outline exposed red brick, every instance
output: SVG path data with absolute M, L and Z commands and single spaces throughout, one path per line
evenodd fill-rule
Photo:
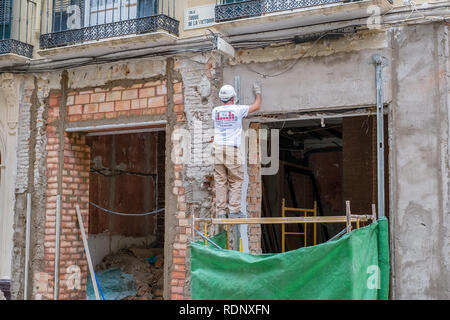
M 90 114 L 98 112 L 98 104 L 86 104 L 84 107 L 84 114 Z
M 154 97 L 155 95 L 155 89 L 154 87 L 150 87 L 148 88 L 144 88 L 139 90 L 139 98 L 145 98 Z
M 68 115 L 82 114 L 82 105 L 72 105 L 74 106 L 69 106 L 68 109 Z
M 88 94 L 80 94 L 75 96 L 75 104 L 86 104 L 90 103 L 90 95 Z
M 165 106 L 165 98 L 164 96 L 160 96 L 160 97 L 149 98 L 148 101 L 148 106 L 152 108 L 161 107 Z
M 167 93 L 167 88 L 165 84 L 164 84 L 157 86 L 157 91 L 156 89 L 157 95 L 166 95 Z
M 121 100 L 122 91 L 112 91 L 112 92 L 108 92 L 106 95 L 106 101 L 108 102 L 113 101 L 117 101 Z
M 157 86 L 161 84 L 161 81 L 159 80 L 155 81 L 151 81 L 144 84 L 144 87 L 150 87 Z
M 129 90 L 124 90 L 122 93 L 122 99 L 125 100 L 129 100 L 138 98 L 138 90 L 136 89 L 131 89 Z
M 129 100 L 125 100 L 121 101 L 116 101 L 115 104 L 115 109 L 116 111 L 120 111 L 129 110 L 131 106 L 131 104 Z
M 174 104 L 182 104 L 184 103 L 183 96 L 182 94 L 174 94 L 173 98 L 174 100 Z
M 99 112 L 110 112 L 114 111 L 114 103 L 112 102 L 108 102 L 104 103 L 100 103 L 99 106 Z
M 177 83 L 176 83 L 173 85 L 174 93 L 182 93 L 182 84 L 183 83 L 179 82 Z
M 180 286 L 172 286 L 171 288 L 171 292 L 174 293 L 183 294 L 184 290 L 184 288 Z
M 184 108 L 184 105 L 182 104 L 178 104 L 180 105 L 175 105 L 174 108 L 174 112 L 183 112 Z
M 186 273 L 181 271 L 175 271 L 173 272 L 172 273 L 172 278 L 177 279 L 185 279 Z
M 104 93 L 96 93 L 91 95 L 91 99 L 90 101 L 91 103 L 95 103 L 104 102 L 105 100 L 106 94 Z
M 59 97 L 54 93 L 50 95 L 49 102 L 49 106 L 52 107 L 58 107 L 59 105 Z

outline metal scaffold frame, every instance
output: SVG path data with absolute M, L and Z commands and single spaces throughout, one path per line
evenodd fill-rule
M 356 223 L 356 228 L 359 229 L 362 222 L 377 221 L 376 206 L 372 203 L 372 214 L 368 215 L 360 214 L 355 215 L 351 214 L 350 201 L 346 201 L 346 216 L 317 216 L 317 208 L 316 204 L 313 209 L 293 208 L 285 207 L 285 202 L 283 198 L 282 205 L 282 216 L 287 211 L 303 212 L 305 216 L 288 217 L 252 218 L 229 218 L 225 219 L 205 218 L 199 218 L 193 217 L 192 239 L 194 239 L 194 233 L 198 234 L 205 240 L 205 247 L 208 242 L 221 249 L 212 240 L 207 237 L 208 224 L 217 225 L 223 225 L 227 227 L 231 225 L 254 224 L 282 224 L 282 237 L 283 243 L 282 252 L 285 251 L 284 241 L 285 235 L 292 233 L 286 233 L 284 228 L 286 224 L 314 224 L 314 230 L 316 230 L 317 223 L 345 223 L 346 227 L 344 230 L 329 240 L 328 241 L 335 239 L 345 233 L 351 232 L 352 228 L 352 223 Z M 204 223 L 205 234 L 202 234 L 195 226 L 200 223 Z M 238 246 L 235 245 L 235 250 L 242 251 L 242 247 L 239 242 Z M 314 246 L 317 244 L 317 235 L 314 231 Z M 305 247 L 306 245 L 306 233 L 294 233 L 297 234 L 301 234 L 305 236 Z M 307 216 L 307 214 L 312 212 L 315 216 Z M 226 230 L 228 235 L 228 227 Z

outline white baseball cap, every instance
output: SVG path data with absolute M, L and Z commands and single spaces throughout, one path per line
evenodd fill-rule
M 224 85 L 221 89 L 219 93 L 219 98 L 224 102 L 226 102 L 230 100 L 237 95 L 236 94 L 234 87 L 230 85 Z

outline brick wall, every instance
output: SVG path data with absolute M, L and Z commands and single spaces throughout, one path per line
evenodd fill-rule
M 46 200 L 44 252 L 44 271 L 34 275 L 37 291 L 37 299 L 53 299 L 55 246 L 56 234 L 56 197 L 60 193 L 62 198 L 61 209 L 60 284 L 60 299 L 84 299 L 86 291 L 87 269 L 87 264 L 75 209 L 76 204 L 80 205 L 86 232 L 88 228 L 89 210 L 89 188 L 90 150 L 86 143 L 84 135 L 78 134 L 68 134 L 63 131 L 66 123 L 73 122 L 78 122 L 98 120 L 121 119 L 125 121 L 128 117 L 139 116 L 166 115 L 168 102 L 166 80 L 145 81 L 127 86 L 101 87 L 78 90 L 68 90 L 67 95 L 54 91 L 50 93 L 48 102 L 46 175 L 48 180 L 46 192 Z M 178 120 L 183 121 L 183 107 L 182 84 L 176 79 L 173 84 L 173 108 Z M 178 262 L 186 253 L 186 238 L 185 234 L 186 221 L 180 220 L 179 230 L 180 234 L 178 239 L 183 242 L 184 246 L 175 245 L 174 255 Z M 81 273 L 81 282 L 79 288 L 72 289 L 68 288 L 65 281 L 72 273 L 68 272 L 68 268 L 73 265 L 79 266 Z M 185 275 L 184 264 L 175 267 L 173 278 L 178 279 Z M 177 193 L 182 201 L 183 198 L 183 188 L 178 188 Z M 179 208 L 181 212 L 185 211 L 185 204 L 180 203 Z M 61 121 L 60 116 L 64 116 L 65 124 Z M 60 146 L 60 141 L 64 141 L 64 147 Z M 63 97 L 67 97 L 67 101 L 62 101 Z
M 88 230 L 88 226 L 90 150 L 86 144 L 84 136 L 64 133 L 64 138 L 60 139 L 60 132 L 58 128 L 59 109 L 61 93 L 50 93 L 47 133 L 47 158 L 46 171 L 47 181 L 44 250 L 44 275 L 41 275 L 39 281 L 48 281 L 48 285 L 40 283 L 38 293 L 42 299 L 52 299 L 54 284 L 56 227 L 57 195 L 61 194 L 61 227 L 60 250 L 60 274 L 59 285 L 60 289 L 59 299 L 85 299 L 87 272 L 87 263 L 75 208 L 78 203 L 80 207 L 85 230 Z M 65 280 L 73 274 L 67 270 L 71 266 L 78 266 L 81 272 L 80 287 L 72 289 L 68 288 Z M 60 141 L 64 141 L 63 154 L 64 163 L 60 165 Z
M 67 116 L 67 121 L 111 119 L 123 116 L 160 115 L 166 114 L 167 110 L 167 89 L 165 80 L 157 80 L 143 83 L 138 83 L 134 84 L 129 87 L 118 86 L 112 87 L 102 87 L 85 90 L 75 90 L 68 93 L 67 104 L 68 109 Z M 179 96 L 176 96 L 177 104 L 175 109 L 179 111 L 183 110 L 182 101 Z

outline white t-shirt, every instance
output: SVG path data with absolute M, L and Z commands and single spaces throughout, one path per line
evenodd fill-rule
M 214 141 L 215 145 L 235 146 L 239 147 L 241 143 L 242 127 L 242 119 L 248 116 L 248 112 L 250 107 L 247 105 L 222 105 L 224 106 L 219 106 L 213 109 L 212 118 L 214 122 L 215 134 Z

